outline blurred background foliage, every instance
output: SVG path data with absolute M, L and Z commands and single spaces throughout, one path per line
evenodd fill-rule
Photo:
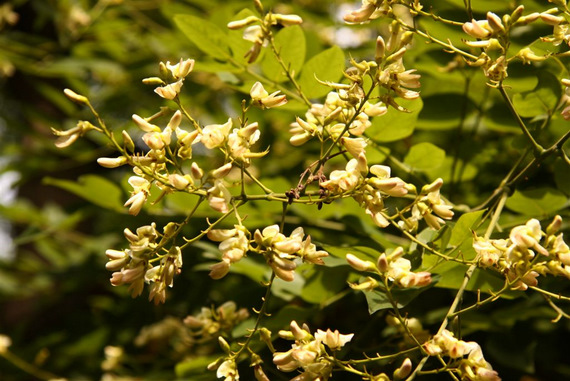
M 125 287 L 111 288 L 104 252 L 107 248 L 124 246 L 123 230 L 154 222 L 162 226 L 191 207 L 193 200 L 182 197 L 166 198 L 134 220 L 122 206 L 128 195 L 127 170 L 104 170 L 95 164 L 96 158 L 113 154 L 99 135 L 89 135 L 64 151 L 54 148 L 50 127 L 66 129 L 90 115 L 63 96 L 62 88 L 71 88 L 88 97 L 113 130 L 127 129 L 133 136 L 140 136 L 129 117 L 134 113 L 147 116 L 157 111 L 158 98 L 140 79 L 158 74 L 158 61 L 178 61 L 180 57 L 196 59 L 196 68 L 183 90 L 183 101 L 202 124 L 219 123 L 237 115 L 242 96 L 255 80 L 244 70 L 232 70 L 192 41 L 192 25 L 176 27 L 174 15 L 194 15 L 223 29 L 229 43 L 239 47 L 242 32 L 225 32 L 225 25 L 245 8 L 251 8 L 250 1 L 164 0 L 10 0 L 0 6 L 0 144 L 2 169 L 0 217 L 4 233 L 0 251 L 0 333 L 12 337 L 11 351 L 40 369 L 72 380 L 121 379 L 214 379 L 216 375 L 203 369 L 220 351 L 215 341 L 198 343 L 188 338 L 180 319 L 231 299 L 244 308 L 258 307 L 264 291 L 259 285 L 267 270 L 251 260 L 232 267 L 232 274 L 220 281 L 212 281 L 205 271 L 214 260 L 215 246 L 204 241 L 184 253 L 184 268 L 164 305 L 154 306 L 143 297 L 131 300 Z M 393 167 L 394 174 L 419 185 L 443 176 L 446 194 L 455 204 L 475 206 L 485 201 L 519 157 L 525 142 L 515 122 L 497 92 L 486 86 L 484 76 L 434 45 L 417 41 L 405 65 L 422 73 L 422 100 L 406 104 L 411 114 L 391 112 L 369 131 L 378 148 L 369 164 L 385 162 Z M 267 324 L 275 331 L 286 327 L 290 320 L 307 321 L 312 329 L 330 327 L 348 333 L 360 326 L 351 354 L 397 347 L 385 322 L 386 308 L 349 290 L 345 281 L 357 279 L 339 258 L 351 247 L 377 251 L 401 243 L 396 230 L 380 231 L 349 201 L 326 206 L 317 215 L 315 207 L 293 205 L 286 221 L 288 226 L 301 226 L 334 255 L 324 268 L 305 267 L 293 285 L 277 283 L 270 309 L 273 315 Z M 482 345 L 486 356 L 504 379 L 570 380 L 570 367 L 561 350 L 570 339 L 568 321 L 549 323 L 556 315 L 537 294 L 503 300 L 462 317 L 463 334 Z M 357 59 L 371 57 L 377 33 L 387 33 L 387 22 L 347 28 L 338 17 L 348 10 L 340 1 L 296 0 L 279 3 L 265 0 L 264 5 L 278 12 L 299 14 L 306 20 L 300 33 L 306 43 L 301 64 L 337 44 Z M 550 60 L 535 66 L 511 65 L 508 81 L 517 109 L 546 147 L 568 129 L 568 124 L 555 111 L 562 95 L 559 79 L 568 76 L 567 61 Z M 517 186 L 500 223 L 504 231 L 533 217 L 547 220 L 557 213 L 568 219 L 569 169 L 559 158 L 551 157 Z M 293 151 L 288 141 L 288 124 L 305 111 L 292 101 L 285 109 L 263 115 L 263 127 L 261 147 L 272 147 L 262 172 L 271 188 L 286 191 L 292 187 L 318 147 L 309 144 L 304 152 Z M 430 289 L 405 310 L 423 321 L 426 328 L 438 328 L 465 268 L 447 269 L 448 280 Z M 248 228 L 262 227 L 278 222 L 281 204 L 247 205 Z M 534 26 L 520 31 L 512 46 L 513 50 L 530 43 L 538 54 L 547 50 L 537 38 L 551 33 L 548 26 Z M 420 25 L 432 35 L 461 45 L 462 31 L 423 17 Z M 432 1 L 441 16 L 468 22 L 462 0 Z M 476 20 L 490 10 L 501 14 L 514 10 L 515 1 L 473 1 Z M 36 379 L 0 357 L 0 379 L 10 381 Z M 122 346 L 126 353 L 119 366 L 109 372 L 102 368 L 107 346 Z M 426 230 L 424 240 L 443 245 L 452 230 L 446 228 L 438 238 Z M 255 70 L 265 76 L 274 71 L 267 53 Z M 185 232 L 190 237 L 206 226 L 204 219 L 195 218 Z M 549 289 L 569 295 L 568 283 L 555 278 Z M 546 1 L 524 1 L 527 12 L 548 8 Z M 251 322 L 251 318 L 233 332 L 239 336 Z M 314 99 L 327 93 L 315 87 Z M 468 293 L 465 303 L 473 302 L 477 296 Z M 370 316 L 367 308 L 379 310 Z

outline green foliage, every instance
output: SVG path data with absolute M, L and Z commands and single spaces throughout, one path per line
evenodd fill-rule
M 272 345 L 279 354 L 292 348 L 284 330 L 307 324 L 313 332 L 329 329 L 356 335 L 339 350 L 320 342 L 319 362 L 332 364 L 335 380 L 371 379 L 382 372 L 391 376 L 407 356 L 420 377 L 466 379 L 464 357 L 441 355 L 437 361 L 419 346 L 444 327 L 461 340 L 478 342 L 487 360 L 503 379 L 567 379 L 570 373 L 558 348 L 568 340 L 569 279 L 562 238 L 568 242 L 569 198 L 568 93 L 568 35 L 555 42 L 551 17 L 560 16 L 564 28 L 570 18 L 567 7 L 536 0 L 524 2 L 524 15 L 551 10 L 524 25 L 509 25 L 515 4 L 492 1 L 423 1 L 421 10 L 411 1 L 398 1 L 399 9 L 358 25 L 340 25 L 335 18 L 342 1 L 264 1 L 262 11 L 251 2 L 167 1 L 146 2 L 13 0 L 0 7 L 0 125 L 3 173 L 17 173 L 16 200 L 0 204 L 0 226 L 8 226 L 12 238 L 0 265 L 0 378 L 10 381 L 37 379 L 213 380 L 217 374 L 204 369 L 219 360 L 234 360 L 242 379 L 252 379 L 253 366 L 260 363 L 271 380 L 296 376 L 307 368 L 283 376 L 274 363 Z M 231 133 L 244 133 L 256 121 L 258 134 L 240 158 L 226 136 L 223 144 L 208 150 L 205 127 L 232 120 Z M 200 132 L 189 160 L 178 154 L 182 137 L 178 130 L 161 140 L 130 119 L 135 113 L 164 131 L 176 109 L 182 112 L 181 130 Z M 293 231 L 302 226 L 301 244 L 312 243 L 329 254 L 320 261 L 272 245 L 262 230 L 277 225 L 283 242 L 294 241 Z M 127 255 L 130 264 L 145 263 L 142 298 L 129 299 L 129 284 L 117 284 L 125 265 L 114 268 L 112 248 Z M 180 58 L 197 60 L 175 99 L 160 99 L 152 90 L 180 80 L 164 63 L 178 64 Z M 223 248 L 231 243 L 211 238 L 213 229 L 246 229 L 244 258 L 235 259 Z M 71 133 L 80 119 L 91 122 L 97 130 L 79 133 L 77 143 L 56 151 L 49 128 Z M 470 34 L 464 20 L 484 20 L 497 45 L 478 47 L 491 37 Z M 344 138 L 365 140 L 366 169 L 349 170 L 359 156 Z M 129 157 L 124 168 L 109 170 L 95 164 L 97 157 Z M 150 288 L 161 283 L 167 290 L 165 304 L 147 303 Z M 71 103 L 62 91 L 65 87 L 89 98 L 90 106 Z M 490 26 L 489 11 L 495 12 L 506 26 L 506 33 Z M 229 273 L 217 280 L 213 269 L 231 257 Z M 171 175 L 192 175 L 188 186 L 174 186 Z M 259 26 L 258 42 L 243 38 L 246 27 Z M 133 175 L 153 183 L 143 190 L 127 182 Z M 124 203 L 138 194 L 145 195 L 142 209 Z M 220 183 L 224 184 L 223 208 L 212 199 Z M 257 82 L 271 95 L 249 96 Z M 250 18 L 246 26 L 229 30 L 226 24 Z M 122 129 L 136 142 L 132 150 L 121 138 Z M 234 166 L 229 174 L 212 174 L 225 163 Z M 173 263 L 173 284 L 167 284 L 165 268 Z M 489 263 L 493 249 L 503 253 L 499 262 Z M 139 83 L 144 77 L 159 77 L 152 86 Z M 139 227 L 157 233 L 140 239 Z M 375 44 L 377 35 L 384 38 L 383 54 Z M 13 342 L 4 353 L 4 334 Z M 307 131 L 306 141 L 290 139 Z M 298 338 L 297 349 L 312 341 Z M 200 179 L 191 161 L 205 172 Z M 271 18 L 299 14 L 284 21 Z M 488 242 L 487 253 L 476 245 Z M 153 266 L 163 275 L 152 277 Z

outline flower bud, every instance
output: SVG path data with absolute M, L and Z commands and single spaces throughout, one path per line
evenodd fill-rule
M 230 346 L 226 340 L 221 336 L 218 337 L 218 342 L 222 350 L 227 354 L 229 354 L 231 350 L 230 347 Z
M 284 26 L 288 26 L 297 25 L 301 24 L 303 21 L 301 17 L 297 15 L 289 14 L 291 15 L 274 14 L 273 16 L 278 23 Z
M 194 179 L 199 180 L 203 178 L 204 174 L 203 170 L 200 168 L 196 162 L 193 162 L 191 166 L 191 174 Z
M 232 167 L 232 163 L 228 163 L 218 168 L 211 173 L 212 177 L 219 179 L 224 177 L 231 171 Z
M 513 23 L 517 22 L 522 15 L 524 11 L 524 5 L 519 5 L 511 14 L 511 22 Z
M 272 353 L 276 352 L 274 347 L 273 347 L 271 335 L 271 331 L 268 329 L 264 327 L 262 327 L 259 331 L 260 336 L 261 340 L 265 343 Z
M 494 32 L 497 33 L 505 33 L 505 28 L 502 22 L 501 18 L 494 13 L 492 12 L 488 12 L 487 15 L 487 21 L 489 25 Z
M 385 43 L 384 39 L 380 36 L 378 36 L 376 41 L 375 60 L 378 65 L 380 65 L 383 60 L 385 53 Z
M 556 215 L 553 220 L 551 224 L 550 223 L 546 229 L 546 231 L 547 235 L 551 235 L 555 234 L 560 230 L 562 223 L 562 218 L 560 215 Z
M 123 145 L 125 149 L 129 152 L 134 152 L 135 146 L 133 141 L 127 131 L 123 130 L 122 133 L 123 141 Z
M 65 90 L 64 88 L 64 93 L 69 99 L 78 104 L 84 105 L 88 105 L 89 103 L 88 99 L 84 96 L 80 95 L 76 93 L 70 89 L 66 88 Z
M 561 16 L 557 16 L 547 13 L 542 12 L 540 15 L 541 20 L 547 24 L 554 26 L 558 25 L 564 22 L 565 21 L 564 17 Z
M 346 259 L 349 265 L 353 268 L 358 271 L 374 271 L 376 268 L 373 262 L 367 261 L 362 260 L 350 253 L 346 255 Z
M 142 81 L 143 84 L 147 85 L 158 86 L 162 86 L 166 84 L 161 78 L 157 77 L 151 77 L 147 78 L 144 78 Z
M 121 157 L 113 158 L 108 158 L 104 157 L 100 158 L 97 159 L 97 163 L 102 166 L 106 168 L 115 168 L 123 165 L 127 163 L 127 158 L 123 156 L 119 156 Z
M 161 132 L 161 129 L 157 126 L 150 123 L 145 119 L 136 114 L 132 114 L 132 119 L 139 128 L 145 132 Z
M 411 372 L 412 368 L 412 363 L 410 359 L 406 358 L 400 367 L 394 371 L 394 379 L 398 380 L 399 379 L 403 379 L 407 377 Z
M 169 182 L 175 189 L 179 190 L 183 190 L 187 188 L 190 183 L 189 179 L 188 179 L 184 176 L 177 174 L 173 174 L 169 175 Z
M 227 26 L 228 28 L 233 30 L 240 29 L 244 27 L 248 26 L 261 21 L 258 17 L 254 16 L 249 16 L 244 19 L 240 20 L 233 21 L 228 23 Z
M 379 286 L 379 282 L 373 278 L 369 277 L 367 277 L 365 281 L 358 284 L 353 283 L 349 283 L 350 287 L 355 290 L 368 291 L 374 290 L 375 288 Z
M 443 183 L 443 179 L 442 178 L 438 178 L 433 182 L 422 187 L 422 189 L 421 193 L 429 193 L 434 192 L 438 190 L 442 187 Z

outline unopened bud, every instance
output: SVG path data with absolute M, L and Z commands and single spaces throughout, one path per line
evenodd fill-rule
M 373 262 L 367 261 L 362 260 L 354 255 L 350 253 L 346 255 L 346 259 L 349 265 L 356 270 L 361 271 L 374 271 L 376 267 L 375 266 Z
M 564 17 L 552 15 L 552 14 L 542 12 L 540 15 L 541 20 L 547 24 L 554 26 L 558 25 L 564 22 L 565 21 Z
M 357 290 L 366 291 L 370 291 L 374 289 L 379 286 L 379 282 L 373 278 L 369 277 L 367 277 L 365 281 L 357 284 L 353 283 L 349 283 L 349 285 L 352 289 Z
M 136 114 L 132 114 L 132 119 L 139 128 L 145 132 L 161 132 L 161 129 L 157 126 L 150 123 L 143 118 Z
M 162 86 L 166 84 L 161 78 L 157 77 L 151 77 L 147 78 L 144 78 L 142 81 L 143 84 L 147 85 L 158 86 Z
M 406 52 L 407 50 L 404 46 L 397 51 L 386 58 L 386 62 L 387 64 L 396 61 L 400 60 Z
M 511 14 L 511 22 L 513 23 L 517 22 L 522 15 L 524 11 L 524 5 L 519 5 Z
M 210 371 L 213 371 L 219 368 L 222 363 L 223 363 L 225 359 L 222 357 L 220 357 L 213 362 L 207 365 L 207 369 Z
M 433 182 L 422 187 L 422 193 L 430 193 L 438 190 L 442 187 L 443 183 L 443 179 L 442 178 L 438 178 Z
M 178 109 L 173 115 L 170 120 L 167 126 L 168 127 L 172 130 L 174 131 L 180 124 L 182 120 L 182 114 Z
M 489 25 L 493 30 L 494 32 L 499 33 L 504 33 L 505 29 L 503 24 L 501 18 L 494 13 L 492 12 L 488 12 L 487 15 L 487 21 Z
M 264 327 L 259 330 L 259 333 L 262 341 L 265 343 L 272 353 L 276 351 L 274 347 L 273 346 L 271 336 L 271 331 Z
M 232 163 L 228 163 L 218 168 L 211 173 L 213 178 L 219 179 L 224 177 L 231 171 L 232 167 Z
M 70 89 L 66 88 L 65 90 L 64 88 L 64 94 L 71 100 L 76 103 L 83 105 L 88 105 L 89 103 L 88 98 L 85 97 L 76 93 Z
M 552 235 L 557 233 L 560 229 L 562 224 L 562 218 L 560 215 L 556 215 L 553 220 L 551 224 L 550 223 L 546 229 L 546 233 L 549 235 Z
M 384 39 L 380 36 L 377 37 L 375 55 L 375 60 L 378 65 L 380 65 L 384 57 L 385 53 L 385 43 Z
M 233 30 L 238 29 L 251 25 L 256 22 L 261 21 L 258 17 L 254 16 L 249 16 L 244 19 L 233 21 L 227 24 L 228 28 Z
M 260 0 L 254 0 L 254 5 L 258 13 L 262 15 L 265 13 L 264 10 L 263 6 Z
M 379 271 L 383 273 L 385 273 L 389 268 L 389 263 L 385 253 L 381 254 L 377 261 L 376 265 Z
M 115 168 L 123 165 L 127 163 L 127 158 L 123 156 L 119 156 L 121 157 L 113 158 L 108 158 L 104 157 L 100 158 L 97 159 L 97 163 L 102 166 L 106 168 Z
M 135 146 L 133 141 L 127 131 L 123 130 L 122 132 L 123 144 L 124 148 L 129 152 L 134 152 Z
M 412 368 L 412 363 L 410 359 L 406 358 L 403 362 L 401 366 L 395 371 L 393 375 L 395 380 L 402 379 L 406 378 L 411 372 Z
M 218 342 L 222 350 L 227 354 L 229 354 L 231 350 L 230 347 L 230 346 L 226 340 L 221 336 L 218 337 Z

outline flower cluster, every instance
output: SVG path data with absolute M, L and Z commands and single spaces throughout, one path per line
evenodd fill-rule
M 570 247 L 564 242 L 562 233 L 556 235 L 562 224 L 561 216 L 556 216 L 551 224 L 543 232 L 539 220 L 531 219 L 524 225 L 517 226 L 512 229 L 508 239 L 486 239 L 482 237 L 475 237 L 473 244 L 480 266 L 487 267 L 492 267 L 503 273 L 511 284 L 512 289 L 526 290 L 530 286 L 536 286 L 538 282 L 537 277 L 543 275 L 563 276 L 570 279 Z
M 195 61 L 192 59 L 185 59 L 187 60 L 180 59 L 179 63 L 172 65 L 167 60 L 166 64 L 162 62 L 160 64 L 161 73 L 166 76 L 166 82 L 160 79 L 157 82 L 163 85 L 154 89 L 155 93 L 164 98 L 170 100 L 175 99 L 179 94 L 185 78 L 193 69 Z M 155 78 L 148 78 L 142 81 L 152 83 Z
M 227 301 L 215 309 L 211 308 L 202 307 L 200 312 L 196 315 L 191 315 L 186 317 L 183 322 L 192 332 L 192 336 L 199 336 L 203 338 L 212 338 L 221 335 L 229 335 L 235 326 L 249 317 L 249 312 L 244 308 L 238 309 L 234 301 Z
M 222 261 L 212 266 L 210 276 L 214 279 L 219 279 L 228 274 L 231 264 L 240 260 L 249 251 L 263 255 L 267 263 L 272 269 L 277 277 L 292 282 L 297 265 L 295 261 L 297 258 L 305 262 L 322 265 L 324 263 L 322 258 L 328 256 L 327 251 L 317 250 L 315 245 L 311 241 L 311 237 L 307 236 L 304 240 L 304 230 L 300 227 L 296 228 L 289 237 L 281 233 L 278 225 L 274 225 L 255 231 L 251 240 L 251 234 L 244 226 L 236 225 L 234 229 L 214 229 L 208 232 L 208 238 L 214 241 L 221 242 L 219 248 L 222 253 Z
M 278 24 L 284 27 L 301 24 L 303 20 L 299 15 L 286 15 L 268 12 L 263 18 L 255 16 L 249 16 L 243 19 L 230 22 L 227 26 L 228 28 L 233 30 L 245 28 L 243 35 L 243 39 L 254 43 L 250 50 L 246 53 L 245 57 L 249 57 L 247 62 L 253 63 L 259 55 L 263 46 L 266 46 L 271 35 L 271 27 Z M 263 9 L 260 2 L 256 2 L 256 5 L 260 14 L 264 13 Z
M 353 334 L 340 334 L 337 330 L 333 331 L 329 329 L 326 331 L 318 330 L 313 336 L 305 323 L 301 328 L 294 320 L 290 324 L 290 331 L 283 330 L 279 332 L 279 336 L 288 340 L 295 340 L 291 349 L 286 352 L 274 352 L 273 361 L 280 371 L 290 372 L 302 367 L 303 373 L 291 379 L 296 381 L 313 380 L 325 380 L 330 377 L 333 367 L 333 363 L 327 352 L 326 347 L 333 351 L 337 351 L 353 338 Z
M 553 26 L 553 35 L 550 37 L 542 37 L 541 40 L 545 42 L 551 42 L 555 47 L 563 43 L 570 45 L 570 27 L 566 18 L 560 15 L 555 15 L 555 13 L 559 13 L 559 8 L 553 8 L 549 10 L 538 14 L 537 14 L 543 22 L 549 25 Z
M 475 61 L 467 61 L 468 65 L 482 67 L 485 75 L 493 82 L 499 82 L 505 79 L 508 75 L 507 71 L 508 63 L 511 59 L 506 56 L 509 45 L 509 33 L 513 27 L 522 26 L 526 25 L 540 19 L 553 25 L 555 16 L 546 13 L 540 14 L 536 12 L 527 15 L 523 15 L 524 11 L 524 6 L 520 5 L 509 15 L 504 15 L 502 18 L 492 12 L 488 12 L 484 20 L 474 20 L 463 24 L 463 31 L 472 37 L 477 39 L 477 41 L 464 41 L 467 46 L 484 49 L 483 51 Z M 529 47 L 525 47 L 518 52 L 513 58 L 519 59 L 524 63 L 538 62 L 546 59 L 546 56 L 539 56 Z M 499 51 L 498 56 L 492 51 Z
M 121 251 L 109 249 L 105 252 L 109 260 L 106 265 L 107 270 L 114 271 L 110 282 L 114 286 L 125 284 L 130 284 L 129 290 L 134 298 L 141 294 L 145 283 L 152 283 L 150 291 L 149 300 L 154 300 L 155 303 L 164 303 L 166 296 L 166 287 L 172 287 L 174 276 L 178 274 L 182 265 L 182 255 L 180 247 L 174 245 L 168 250 L 163 248 L 162 239 L 168 235 L 169 224 L 165 229 L 165 233 L 159 241 L 160 235 L 156 229 L 155 223 L 140 227 L 136 230 L 136 234 L 129 229 L 125 229 L 124 234 L 129 242 L 129 248 Z M 164 253 L 159 256 L 160 260 L 157 265 L 152 266 L 150 260 L 161 249 Z
M 447 330 L 443 330 L 440 334 L 435 335 L 430 341 L 424 344 L 425 351 L 431 356 L 447 356 L 459 362 L 456 369 L 462 380 L 466 380 L 471 381 L 475 380 L 482 381 L 500 381 L 498 374 L 484 358 L 481 348 L 477 342 L 465 342 L 454 337 L 453 333 Z
M 428 286 L 431 282 L 431 274 L 428 272 L 415 272 L 411 271 L 412 266 L 410 261 L 403 257 L 404 251 L 401 247 L 397 247 L 390 254 L 382 253 L 375 263 L 367 260 L 363 260 L 350 253 L 346 255 L 346 259 L 349 265 L 356 270 L 375 273 L 385 278 L 397 286 L 402 288 L 419 287 Z M 353 289 L 366 290 L 371 290 L 380 286 L 380 283 L 375 279 L 369 276 L 363 282 L 356 284 L 349 284 Z
M 344 16 L 344 21 L 351 24 L 363 23 L 382 17 L 384 17 L 393 12 L 392 5 L 398 3 L 398 1 L 390 0 L 362 0 L 362 5 L 359 9 L 352 11 Z

